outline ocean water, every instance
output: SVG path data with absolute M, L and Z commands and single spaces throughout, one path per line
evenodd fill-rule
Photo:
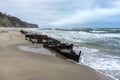
M 47 34 L 47 35 L 57 39 L 61 41 L 62 42 L 73 43 L 74 45 L 74 50 L 78 51 L 81 50 L 82 52 L 80 60 L 80 64 L 81 63 L 95 69 L 100 72 L 106 75 L 108 75 L 112 77 L 117 80 L 120 80 L 120 29 L 118 28 L 91 28 L 71 29 L 73 28 L 65 29 L 52 29 L 48 28 L 50 29 L 31 29 L 35 32 L 43 34 Z

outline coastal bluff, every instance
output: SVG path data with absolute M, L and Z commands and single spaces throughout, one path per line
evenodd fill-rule
M 0 27 L 16 27 L 29 28 L 38 28 L 38 25 L 36 24 L 25 22 L 16 17 L 2 13 L 1 11 L 0 14 Z

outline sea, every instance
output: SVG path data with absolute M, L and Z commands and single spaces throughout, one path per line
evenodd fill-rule
M 38 28 L 36 29 L 30 29 L 34 32 L 42 34 L 45 34 L 56 39 L 60 40 L 61 42 L 68 43 L 73 43 L 74 45 L 74 50 L 79 51 L 81 50 L 82 51 L 80 60 L 79 61 L 80 63 L 90 67 L 103 74 L 111 77 L 115 79 L 116 80 L 120 80 L 120 28 Z

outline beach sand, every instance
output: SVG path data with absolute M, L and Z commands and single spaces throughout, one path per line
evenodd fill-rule
M 29 42 L 24 39 L 24 35 L 20 34 L 19 31 L 21 29 L 7 28 L 0 28 L 0 80 L 112 80 L 111 78 L 103 75 L 95 71 L 95 70 L 83 65 L 77 64 L 74 63 L 66 60 L 58 56 L 57 57 L 55 56 L 45 55 L 37 53 L 24 51 L 20 50 L 17 46 L 23 46 L 21 45 L 30 46 L 38 46 L 42 47 L 41 44 L 33 44 Z

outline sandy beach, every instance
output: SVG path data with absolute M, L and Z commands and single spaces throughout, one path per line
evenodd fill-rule
M 53 56 L 41 54 L 27 51 L 23 51 L 19 49 L 18 50 L 18 46 L 29 46 L 38 47 L 42 47 L 42 45 L 40 44 L 33 44 L 29 42 L 24 39 L 24 35 L 20 34 L 19 31 L 21 29 L 7 28 L 0 28 L 0 80 L 113 80 L 111 78 L 101 74 L 96 71 L 95 70 L 83 65 L 77 64 L 74 63 L 66 60 L 60 56 Z M 41 53 L 43 51 L 39 52 Z

